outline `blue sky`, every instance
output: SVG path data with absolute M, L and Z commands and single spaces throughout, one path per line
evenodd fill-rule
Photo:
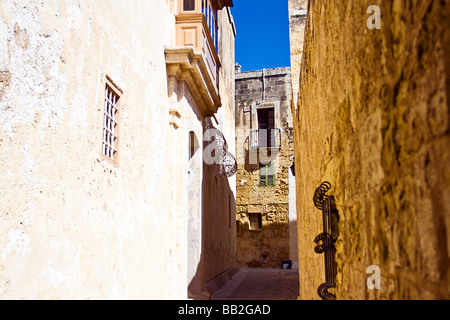
M 288 0 L 233 0 L 234 6 L 231 11 L 234 18 L 237 32 L 236 41 L 236 62 L 242 66 L 242 71 L 248 71 L 290 66 L 289 29 Z

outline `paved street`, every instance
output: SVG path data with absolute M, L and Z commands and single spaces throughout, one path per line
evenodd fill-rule
M 297 300 L 299 292 L 298 270 L 267 269 L 257 268 L 241 268 L 239 272 L 234 276 L 232 280 L 223 287 L 212 296 L 212 300 Z

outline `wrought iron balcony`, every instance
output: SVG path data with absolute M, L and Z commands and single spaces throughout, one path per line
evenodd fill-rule
M 250 135 L 250 149 L 254 150 L 266 148 L 267 149 L 281 149 L 281 134 L 282 130 L 278 128 L 276 129 L 269 129 L 251 130 Z

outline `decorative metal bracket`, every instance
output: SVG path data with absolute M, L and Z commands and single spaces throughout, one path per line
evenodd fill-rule
M 328 182 L 323 182 L 316 190 L 314 196 L 313 201 L 317 209 L 322 210 L 323 222 L 323 232 L 316 237 L 314 241 L 316 243 L 315 252 L 319 254 L 324 254 L 325 270 L 325 283 L 321 284 L 318 289 L 318 295 L 324 300 L 336 300 L 336 296 L 328 291 L 330 289 L 336 287 L 335 280 L 335 272 L 336 274 L 334 257 L 335 253 L 335 244 L 337 237 L 335 230 L 333 230 L 333 216 L 338 216 L 338 212 L 335 207 L 334 197 L 326 194 L 331 188 L 331 184 Z
M 205 130 L 214 129 L 210 133 L 214 138 L 213 142 L 217 143 L 217 147 L 214 152 L 220 152 L 219 161 L 218 166 L 219 164 L 219 171 L 221 176 L 227 178 L 231 177 L 236 174 L 237 170 L 237 162 L 235 158 L 232 153 L 228 151 L 228 145 L 226 140 L 222 132 L 218 129 L 213 126 L 210 118 L 205 121 Z M 204 143 L 208 143 L 205 140 Z

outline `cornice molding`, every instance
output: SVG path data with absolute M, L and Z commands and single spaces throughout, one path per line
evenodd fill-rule
M 174 48 L 166 48 L 165 51 L 167 74 L 168 77 L 173 76 L 180 81 L 184 81 L 193 95 L 193 97 L 202 113 L 206 118 L 214 115 L 222 105 L 218 90 L 214 82 L 209 75 L 208 69 L 201 53 L 196 53 L 192 47 L 176 47 Z

